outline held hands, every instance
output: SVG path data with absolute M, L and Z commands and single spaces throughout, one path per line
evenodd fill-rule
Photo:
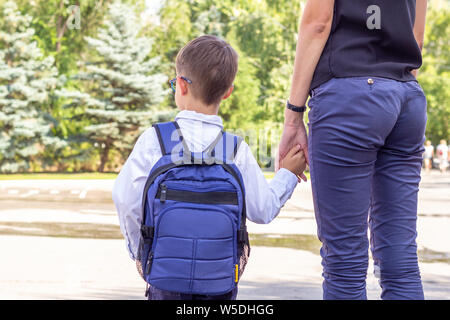
M 300 145 L 305 157 L 306 163 L 308 163 L 308 149 L 306 129 L 304 125 L 302 119 L 299 123 L 294 125 L 290 124 L 285 124 L 283 134 L 280 142 L 279 149 L 277 155 L 276 166 L 276 170 L 282 167 L 281 163 L 286 156 L 293 147 Z M 306 176 L 302 173 L 298 175 L 299 179 L 299 184 L 302 180 L 306 182 L 307 180 Z
M 284 168 L 290 171 L 296 175 L 297 177 L 301 176 L 306 168 L 306 160 L 305 155 L 300 145 L 295 145 L 280 162 L 282 168 Z

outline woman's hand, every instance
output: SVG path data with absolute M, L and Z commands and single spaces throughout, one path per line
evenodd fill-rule
M 309 165 L 308 151 L 308 147 L 306 129 L 302 117 L 299 117 L 299 114 L 289 110 L 286 110 L 285 117 L 286 118 L 285 122 L 284 129 L 280 143 L 276 163 L 276 170 L 280 169 L 280 163 L 288 153 L 294 146 L 299 145 L 303 151 L 307 162 Z M 307 181 L 306 175 L 301 174 L 299 178 L 299 183 L 302 180 Z

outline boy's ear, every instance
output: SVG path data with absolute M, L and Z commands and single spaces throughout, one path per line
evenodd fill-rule
M 177 77 L 177 86 L 180 90 L 181 95 L 185 96 L 188 92 L 188 86 L 186 82 L 187 81 L 185 81 L 179 77 Z
M 234 85 L 230 87 L 227 92 L 222 99 L 225 100 L 230 97 L 232 93 L 234 90 Z

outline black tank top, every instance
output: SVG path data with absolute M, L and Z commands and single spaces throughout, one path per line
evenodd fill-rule
M 422 63 L 421 51 L 414 37 L 413 30 L 415 19 L 416 0 L 335 0 L 334 16 L 330 35 L 316 69 L 311 86 L 312 89 L 334 77 L 375 76 L 393 79 L 400 81 L 416 80 L 411 71 L 420 67 Z

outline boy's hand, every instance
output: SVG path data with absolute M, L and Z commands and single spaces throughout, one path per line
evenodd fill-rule
M 276 171 L 282 167 L 281 162 L 292 147 L 298 144 L 302 147 L 301 148 L 305 154 L 306 162 L 308 164 L 308 150 L 307 135 L 305 126 L 302 119 L 300 122 L 294 125 L 285 124 L 285 125 L 277 154 L 275 167 Z M 287 121 L 294 121 L 299 120 L 295 118 L 288 120 L 293 117 L 298 117 L 298 113 L 292 111 L 286 108 L 285 113 L 285 117 Z M 306 176 L 302 173 L 300 176 L 299 184 L 302 180 L 306 182 L 307 180 Z
M 290 171 L 296 175 L 297 177 L 301 175 L 304 171 L 306 168 L 306 160 L 305 155 L 300 145 L 296 145 L 291 149 L 281 162 L 281 167 L 286 169 Z

